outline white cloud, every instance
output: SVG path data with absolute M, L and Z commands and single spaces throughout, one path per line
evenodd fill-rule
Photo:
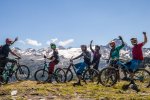
M 27 39 L 26 38 L 26 43 L 30 45 L 37 46 L 41 46 L 43 44 L 37 41 L 38 40 Z
M 18 41 L 18 42 L 25 45 L 27 43 L 25 41 L 21 40 Z
M 74 42 L 74 39 L 70 39 L 63 41 L 59 41 L 58 45 L 59 44 L 61 46 L 66 46 Z
M 49 45 L 51 44 L 49 43 L 54 43 L 58 42 L 58 38 L 53 38 L 55 39 L 51 39 L 51 41 L 47 41 L 46 44 Z
M 54 43 L 58 41 L 58 38 L 53 38 L 55 39 L 51 39 L 52 43 Z
M 48 41 L 46 43 L 47 45 L 51 45 L 49 44 L 52 42 Z

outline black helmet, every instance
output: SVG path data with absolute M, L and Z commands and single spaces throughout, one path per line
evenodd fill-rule
M 56 49 L 56 44 L 52 43 L 50 45 L 52 49 Z
M 98 45 L 96 45 L 94 46 L 100 50 L 100 46 Z
M 137 38 L 132 38 L 129 40 L 133 41 L 137 41 Z
M 85 45 L 81 45 L 81 48 L 83 48 L 87 49 L 87 46 Z
M 135 45 L 137 44 L 137 38 L 132 38 L 130 39 L 132 44 Z

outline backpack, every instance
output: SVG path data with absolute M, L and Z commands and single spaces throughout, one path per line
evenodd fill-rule
M 2 53 L 3 46 L 1 44 L 0 47 L 0 58 L 3 58 L 4 57 Z
M 4 46 L 0 45 L 0 56 L 2 53 L 2 47 Z

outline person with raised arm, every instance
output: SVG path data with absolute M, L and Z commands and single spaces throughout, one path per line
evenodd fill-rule
M 143 42 L 139 43 L 138 42 L 137 38 L 132 38 L 130 39 L 132 46 L 133 44 L 132 53 L 132 59 L 129 63 L 129 68 L 131 81 L 128 85 L 124 85 L 123 88 L 124 89 L 128 89 L 128 88 L 132 83 L 133 85 L 133 87 L 132 88 L 138 92 L 140 91 L 135 83 L 133 78 L 134 76 L 134 72 L 138 69 L 140 64 L 141 64 L 144 59 L 143 55 L 142 48 L 147 42 L 148 41 L 147 38 L 146 32 L 143 32 L 144 40 Z
M 9 38 L 7 38 L 5 42 L 6 44 L 1 47 L 0 54 L 0 76 L 1 76 L 7 63 L 10 62 L 13 64 L 17 63 L 16 62 L 16 61 L 17 60 L 8 58 L 10 52 L 13 56 L 14 56 L 20 59 L 20 56 L 18 55 L 10 49 L 10 46 L 15 43 L 18 39 L 19 38 L 15 38 L 15 40 L 14 41 Z M 0 81 L 2 81 L 2 77 L 0 77 Z
M 116 45 L 115 41 L 111 41 L 109 44 L 111 47 L 109 58 L 107 62 L 108 63 L 109 61 L 111 66 L 112 65 L 116 63 L 115 59 L 116 60 L 119 60 L 120 55 L 120 51 L 125 45 L 125 44 L 121 36 L 119 36 L 120 41 L 121 39 L 122 44 L 120 46 L 116 47 Z
M 95 48 L 95 50 L 93 50 L 92 45 L 93 39 L 90 43 L 90 50 L 92 51 L 93 55 L 93 59 L 91 64 L 92 64 L 94 69 L 98 70 L 100 60 L 101 56 L 100 51 L 100 46 L 96 45 Z

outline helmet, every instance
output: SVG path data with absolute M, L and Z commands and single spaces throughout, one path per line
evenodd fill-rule
M 87 46 L 85 45 L 81 45 L 81 48 L 83 48 L 87 49 Z
M 131 38 L 131 41 L 137 41 L 137 38 Z
M 109 44 L 111 45 L 109 46 L 115 46 L 116 45 L 115 41 L 111 41 Z
M 50 45 L 52 49 L 56 49 L 56 44 L 52 43 Z
M 95 48 L 98 48 L 100 51 L 100 46 L 99 45 L 95 45 Z
M 132 38 L 130 39 L 132 43 L 133 44 L 137 44 L 137 38 Z
M 6 44 L 11 44 L 13 41 L 9 38 L 6 39 Z

